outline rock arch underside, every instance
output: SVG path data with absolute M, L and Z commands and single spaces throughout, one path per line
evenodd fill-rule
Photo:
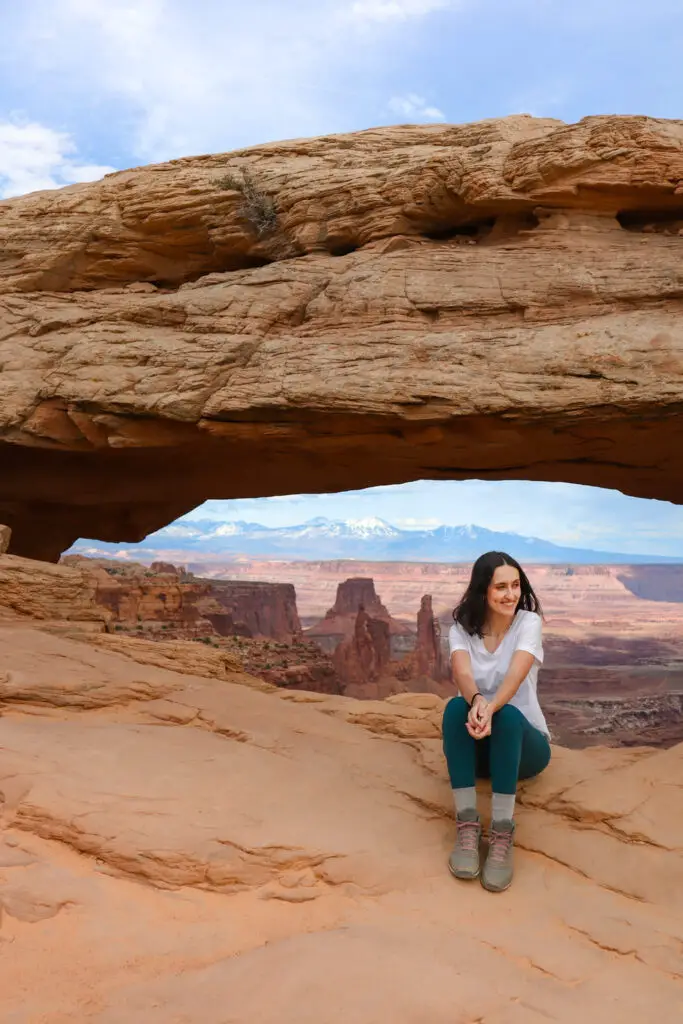
M 590 117 L 576 124 L 520 116 L 461 126 L 397 127 L 267 145 L 229 154 L 195 157 L 113 174 L 101 181 L 0 202 L 0 520 L 13 528 L 12 552 L 53 560 L 78 536 L 133 542 L 206 499 L 343 489 L 422 478 L 518 478 L 568 481 L 612 487 L 636 495 L 683 501 L 683 259 L 683 122 L 636 117 Z M 264 230 L 240 182 L 246 181 L 275 214 Z

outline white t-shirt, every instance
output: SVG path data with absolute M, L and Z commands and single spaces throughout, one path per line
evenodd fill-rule
M 467 651 L 470 656 L 473 676 L 479 691 L 488 699 L 493 697 L 504 680 L 514 653 L 519 650 L 534 654 L 534 661 L 528 674 L 509 703 L 518 708 L 530 723 L 550 738 L 548 727 L 537 698 L 537 678 L 539 668 L 543 661 L 542 632 L 542 621 L 539 615 L 530 611 L 518 610 L 510 628 L 494 653 L 490 653 L 479 636 L 468 634 L 459 623 L 453 623 L 449 632 L 450 653 L 460 650 Z

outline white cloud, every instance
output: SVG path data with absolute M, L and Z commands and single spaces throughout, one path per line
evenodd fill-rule
M 377 517 L 404 529 L 433 528 L 441 524 L 458 525 L 473 523 L 484 528 L 544 538 L 559 544 L 621 552 L 679 555 L 683 536 L 683 508 L 669 503 L 629 497 L 615 491 L 564 483 L 465 480 L 461 481 L 415 481 L 402 485 L 388 485 L 337 494 L 298 495 L 259 499 L 211 500 L 183 517 L 185 521 L 208 518 L 229 521 L 247 518 L 268 526 L 293 526 L 320 515 L 333 520 Z
M 445 114 L 437 107 L 429 105 L 424 98 L 416 94 L 411 93 L 404 96 L 393 96 L 388 104 L 389 111 L 393 114 L 401 116 L 413 121 L 430 121 L 437 122 L 446 120 Z
M 418 17 L 422 17 L 440 10 L 451 8 L 457 5 L 455 0 L 356 0 L 352 3 L 350 12 L 352 16 L 361 20 L 376 21 L 403 21 Z
M 299 0 L 285 5 L 281 0 L 261 0 L 255 5 L 209 0 L 194 8 L 175 0 L 33 0 L 30 13 L 21 14 L 21 30 L 6 64 L 7 73 L 22 76 L 26 67 L 47 70 L 50 81 L 59 81 L 60 109 L 81 110 L 84 87 L 107 126 L 108 140 L 128 152 L 131 162 L 149 162 L 191 154 L 224 151 L 268 140 L 353 130 L 360 120 L 378 124 L 386 112 L 386 77 L 391 73 L 390 93 L 402 89 L 401 52 L 411 41 L 407 26 L 437 11 L 460 6 L 464 0 Z M 443 114 L 423 101 L 423 112 L 412 117 L 422 120 L 438 120 Z M 21 105 L 29 101 L 31 85 L 27 82 Z
M 442 525 L 442 521 L 437 518 L 396 518 L 393 524 L 400 529 L 407 530 L 428 530 L 435 529 Z
M 0 199 L 38 190 L 58 188 L 68 184 L 95 180 L 112 171 L 111 167 L 78 162 L 77 149 L 71 136 L 37 123 L 19 124 L 8 122 L 0 122 Z

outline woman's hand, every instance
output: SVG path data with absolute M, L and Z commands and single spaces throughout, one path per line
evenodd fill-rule
M 490 734 L 491 730 L 492 709 L 483 696 L 477 695 L 474 700 L 469 712 L 467 722 L 467 729 L 470 735 L 476 739 L 482 739 Z

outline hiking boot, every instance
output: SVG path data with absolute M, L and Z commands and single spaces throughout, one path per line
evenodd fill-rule
M 481 879 L 483 887 L 492 892 L 502 892 L 510 886 L 513 876 L 513 844 L 515 825 L 512 820 L 502 820 L 491 824 L 488 855 L 485 862 Z
M 449 859 L 449 870 L 458 879 L 474 879 L 478 877 L 480 872 L 479 847 L 481 835 L 481 824 L 477 810 L 466 810 L 456 816 L 456 842 Z

